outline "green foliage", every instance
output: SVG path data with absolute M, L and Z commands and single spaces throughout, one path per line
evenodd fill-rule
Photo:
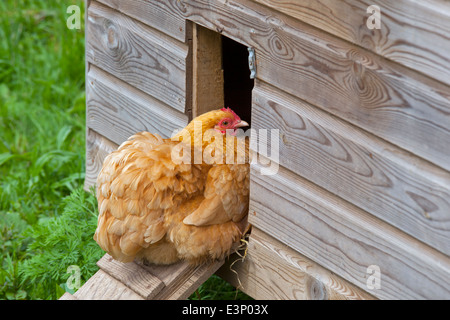
M 27 287 L 32 287 L 37 296 L 32 298 L 57 298 L 55 290 L 59 285 L 63 287 L 69 276 L 67 268 L 72 265 L 76 265 L 80 268 L 82 283 L 98 270 L 96 263 L 104 253 L 92 239 L 97 223 L 97 202 L 94 196 L 90 193 L 85 192 L 82 188 L 78 188 L 63 200 L 64 209 L 59 217 L 43 218 L 35 225 L 25 232 L 25 236 L 29 236 L 31 240 L 27 248 L 27 255 L 31 256 L 19 265 L 19 275 Z
M 25 247 L 23 240 L 22 234 L 26 229 L 28 225 L 20 216 L 19 214 L 12 212 L 8 212 L 0 214 L 0 260 L 2 264 L 0 271 L 0 298 L 7 299 L 24 299 L 27 295 L 25 291 L 20 288 L 18 276 L 18 258 Z
M 84 30 L 70 30 L 66 27 L 67 7 L 75 3 L 84 11 L 84 1 L 41 0 L 1 0 L 0 5 L 0 262 L 0 299 L 46 298 L 56 296 L 56 287 L 38 297 L 30 280 L 24 281 L 19 271 L 21 264 L 32 258 L 32 252 L 26 252 L 32 239 L 23 232 L 48 218 L 57 218 L 64 208 L 61 199 L 80 187 L 84 180 L 85 126 L 84 60 Z
M 230 284 L 218 276 L 213 274 L 209 279 L 198 288 L 189 298 L 189 300 L 252 300 L 252 298 L 241 291 L 235 288 Z
M 82 183 L 84 168 L 84 138 L 85 118 L 84 105 L 85 101 L 84 88 L 84 30 L 69 30 L 66 26 L 67 15 L 65 11 L 70 2 L 54 0 L 50 1 L 19 1 L 7 0 L 0 2 L 0 201 L 0 210 L 17 212 L 28 223 L 33 224 L 41 214 L 51 216 L 58 212 L 55 206 L 60 199 Z M 83 1 L 75 1 L 82 7 Z

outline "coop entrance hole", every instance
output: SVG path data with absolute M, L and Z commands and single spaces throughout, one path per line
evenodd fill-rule
M 192 42 L 193 58 L 192 116 L 195 117 L 203 113 L 223 107 L 229 107 L 237 113 L 240 117 L 251 125 L 251 115 L 252 93 L 254 85 L 254 80 L 250 78 L 250 72 L 248 62 L 248 48 L 244 45 L 220 34 L 196 24 L 193 25 L 193 38 Z

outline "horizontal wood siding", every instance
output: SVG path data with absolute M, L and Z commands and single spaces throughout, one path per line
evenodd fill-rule
M 87 61 L 93 64 L 177 110 L 184 112 L 186 101 L 186 60 L 188 53 L 188 46 L 167 36 L 108 7 L 92 2 L 88 10 L 86 57 Z
M 88 92 L 87 97 L 87 126 L 99 133 L 107 137 L 116 144 L 120 144 L 126 140 L 132 135 L 141 131 L 146 131 L 159 134 L 164 138 L 170 138 L 175 130 L 184 128 L 188 124 L 188 119 L 186 115 L 173 109 L 148 95 L 145 94 L 126 83 L 92 65 L 87 75 L 87 88 Z
M 391 60 L 415 70 L 419 71 L 446 84 L 450 84 L 450 56 L 446 53 L 450 52 L 450 2 L 445 0 L 420 1 L 408 0 L 320 0 L 292 1 L 280 0 L 253 0 L 265 5 L 276 11 L 282 12 L 297 19 L 336 36 L 356 44 Z M 381 29 L 370 29 L 366 27 L 366 22 L 371 13 L 367 13 L 368 7 L 374 5 L 379 6 L 381 13 Z
M 256 130 L 265 129 L 279 129 L 281 137 L 279 155 L 280 164 L 365 210 L 449 255 L 450 253 L 450 173 L 406 153 L 394 146 L 387 143 L 313 107 L 308 104 L 273 87 L 258 81 L 253 94 L 252 128 Z M 266 144 L 270 145 L 269 138 Z
M 366 289 L 367 268 L 372 265 L 379 265 L 381 273 L 381 289 L 370 292 L 377 297 L 384 299 L 439 299 L 450 296 L 450 258 L 399 231 L 395 228 L 337 197 L 297 175 L 281 167 L 277 175 L 265 176 L 260 175 L 261 165 L 252 165 L 250 205 L 249 222 L 258 228 L 338 275 L 363 289 Z
M 192 1 L 181 14 L 193 21 L 218 31 L 229 37 L 256 49 L 257 63 L 257 73 L 259 78 L 312 104 L 336 115 L 354 124 L 450 171 L 450 149 L 446 146 L 450 145 L 450 91 L 449 87 L 409 69 L 385 59 L 369 51 L 342 40 L 292 18 L 283 15 L 249 1 L 210 2 L 211 1 Z
M 141 22 L 148 25 L 157 30 L 168 35 L 173 38 L 183 42 L 187 41 L 186 37 L 188 33 L 186 29 L 186 21 L 183 17 L 176 13 L 179 10 L 174 10 L 173 6 L 178 6 L 182 11 L 183 4 L 179 1 L 172 1 L 134 0 L 97 0 L 100 2 Z
M 227 278 L 232 284 L 256 299 L 298 300 L 302 299 L 323 300 L 346 300 L 375 299 L 371 295 L 331 272 L 265 233 L 253 226 L 244 260 L 237 255 L 232 255 L 218 272 L 220 276 Z
M 118 148 L 118 145 L 109 140 L 105 137 L 88 128 L 87 130 L 86 143 L 86 170 L 84 188 L 85 190 L 89 191 L 91 187 L 94 187 L 96 183 L 97 177 L 102 167 L 104 160 L 108 154 L 114 151 Z

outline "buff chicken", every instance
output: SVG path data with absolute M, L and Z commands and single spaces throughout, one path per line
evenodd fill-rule
M 203 114 L 194 119 L 182 130 L 169 139 L 162 139 L 159 135 L 143 132 L 133 135 L 116 150 L 107 156 L 97 179 L 97 195 L 99 210 L 98 224 L 94 237 L 97 243 L 116 260 L 127 262 L 137 259 L 156 264 L 169 264 L 182 260 L 197 264 L 209 260 L 222 259 L 227 256 L 240 240 L 247 225 L 247 219 L 249 196 L 249 162 L 248 141 L 240 128 L 249 125 L 228 107 Z

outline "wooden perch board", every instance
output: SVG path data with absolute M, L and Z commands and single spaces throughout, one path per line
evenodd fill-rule
M 217 261 L 210 263 L 195 266 L 185 262 L 181 262 L 166 266 L 145 265 L 139 262 L 123 263 L 117 261 L 107 254 L 103 258 L 99 260 L 97 264 L 101 269 L 92 277 L 73 295 L 67 293 L 62 296 L 60 300 L 141 300 L 145 299 L 150 300 L 177 300 L 186 299 L 205 281 L 223 265 L 223 261 Z

